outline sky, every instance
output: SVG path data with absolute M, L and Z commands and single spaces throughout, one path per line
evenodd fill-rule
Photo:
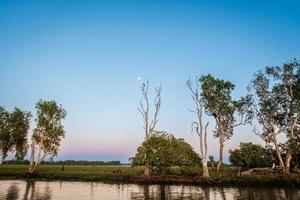
M 64 107 L 68 114 L 63 122 L 66 132 L 66 136 L 61 145 L 57 160 L 69 159 L 100 160 L 120 160 L 127 163 L 144 139 L 143 121 L 137 109 L 141 96 L 139 89 L 141 82 L 147 78 L 151 85 L 151 98 L 153 98 L 154 87 L 162 85 L 162 105 L 157 129 L 167 131 L 188 142 L 199 152 L 199 142 L 196 135 L 191 134 L 191 123 L 196 117 L 186 109 L 193 108 L 193 102 L 185 85 L 185 80 L 210 73 L 215 77 L 231 81 L 236 87 L 233 93 L 235 99 L 247 94 L 247 86 L 256 71 L 268 65 L 279 65 L 300 56 L 300 1 L 276 0 L 252 1 L 191 1 L 136 0 L 122 1 L 114 0 L 84 1 L 72 0 L 18 1 L 0 0 L 0 104 L 9 110 L 17 106 L 33 113 L 32 125 L 34 129 L 35 104 L 39 99 L 50 100 L 54 99 Z M 228 160 L 228 150 L 237 147 L 241 141 L 248 142 L 262 143 L 259 137 L 254 134 L 250 125 L 234 129 L 234 137 L 225 143 L 225 161 Z M 218 159 L 218 140 L 211 135 L 215 125 L 212 118 L 206 117 L 210 121 L 209 134 L 209 153 Z

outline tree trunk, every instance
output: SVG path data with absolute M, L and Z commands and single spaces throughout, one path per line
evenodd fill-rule
M 38 150 L 37 161 L 35 163 L 36 168 L 41 162 L 42 161 L 41 157 L 42 151 L 42 146 L 40 143 L 38 146 Z
M 223 153 L 224 143 L 222 137 L 220 137 L 220 142 L 219 140 L 220 145 L 219 154 L 219 159 L 217 167 L 217 173 L 221 173 L 220 172 L 223 162 Z
M 150 175 L 150 167 L 148 163 L 146 163 L 144 167 L 144 176 L 149 177 Z
M 285 173 L 285 166 L 281 155 L 280 152 L 278 144 L 276 139 L 275 137 L 273 142 L 275 147 L 275 148 L 278 159 L 279 159 L 280 167 L 282 167 Z
M 165 176 L 166 174 L 166 169 L 162 168 L 164 169 L 161 169 L 160 174 L 161 176 Z
M 34 173 L 36 170 L 38 166 L 41 162 L 42 161 L 41 157 L 42 151 L 42 144 L 40 144 L 42 143 L 38 144 L 38 152 L 36 160 L 36 162 L 35 162 L 31 173 Z
M 204 157 L 203 160 L 203 176 L 205 177 L 209 177 L 209 173 L 207 163 L 207 158 Z
M 31 151 L 30 162 L 30 166 L 28 171 L 29 173 L 33 173 L 33 171 L 32 171 L 34 167 L 34 161 L 35 147 L 35 143 L 36 142 L 32 141 L 31 146 Z
M 207 143 L 207 128 L 209 124 L 208 121 L 205 126 L 204 132 L 204 154 L 201 155 L 205 155 L 203 157 L 203 176 L 208 177 L 209 177 L 209 173 L 207 163 L 208 163 L 207 160 L 207 153 L 208 155 L 207 150 L 208 152 Z M 200 119 L 199 122 L 200 120 L 200 124 L 202 123 Z M 201 146 L 201 150 L 203 147 L 203 146 Z M 202 136 L 202 134 L 199 135 Z M 201 115 L 200 118 L 201 120 Z M 202 128 L 202 125 L 201 126 Z
M 1 157 L 0 160 L 0 168 L 3 164 L 3 159 L 4 161 L 2 154 L 0 157 Z
M 289 152 L 288 151 L 286 158 L 285 168 L 285 172 L 288 173 L 290 172 L 290 163 L 292 158 L 292 154 Z

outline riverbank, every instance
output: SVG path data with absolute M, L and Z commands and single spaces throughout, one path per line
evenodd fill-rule
M 142 168 L 133 168 L 129 166 L 65 166 L 63 172 L 61 166 L 54 166 L 48 165 L 39 167 L 38 172 L 32 175 L 27 173 L 28 166 L 24 165 L 10 165 L 0 167 L 0 179 L 4 180 L 11 179 L 49 180 L 50 181 L 58 180 L 67 181 L 92 181 L 114 183 L 154 184 L 192 185 L 213 186 L 268 186 L 272 187 L 276 186 L 281 187 L 300 187 L 300 174 L 291 174 L 285 175 L 281 174 L 265 175 L 256 175 L 238 176 L 235 168 L 227 168 L 220 174 L 216 174 L 214 170 L 211 170 L 211 177 L 209 178 L 202 177 L 198 174 L 192 175 L 179 174 L 179 172 L 175 170 L 169 175 L 164 176 L 158 175 L 154 175 L 150 177 L 146 177 L 142 176 Z

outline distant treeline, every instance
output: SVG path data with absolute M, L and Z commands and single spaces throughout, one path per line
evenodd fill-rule
M 64 161 L 42 161 L 42 164 L 47 165 L 84 165 L 127 165 L 118 161 L 94 161 L 76 160 L 66 160 Z M 12 165 L 29 165 L 30 163 L 30 161 L 28 160 L 9 160 L 5 161 L 5 164 Z

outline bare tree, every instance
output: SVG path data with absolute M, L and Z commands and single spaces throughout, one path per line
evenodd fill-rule
M 202 99 L 200 94 L 201 94 L 200 90 L 199 85 L 196 80 L 195 88 L 193 88 L 193 85 L 191 80 L 187 80 L 186 84 L 188 88 L 191 93 L 192 98 L 195 104 L 195 109 L 188 111 L 195 113 L 197 118 L 197 120 L 193 122 L 192 121 L 191 127 L 192 125 L 192 133 L 195 129 L 195 131 L 199 138 L 200 142 L 200 154 L 202 159 L 203 167 L 203 176 L 209 177 L 209 173 L 207 165 L 208 156 L 207 139 L 207 128 L 210 122 L 206 122 L 204 126 L 202 116 L 203 118 L 203 104 Z
M 156 126 L 158 121 L 157 117 L 161 106 L 161 86 L 155 88 L 154 109 L 153 119 L 151 121 L 150 117 L 150 113 L 149 92 L 149 81 L 147 80 L 143 82 L 140 88 L 143 97 L 140 102 L 140 107 L 139 105 L 138 109 L 141 114 L 143 118 L 145 133 L 145 140 L 148 140 L 155 131 Z M 149 177 L 150 173 L 150 167 L 148 163 L 146 161 L 144 168 L 144 175 Z

